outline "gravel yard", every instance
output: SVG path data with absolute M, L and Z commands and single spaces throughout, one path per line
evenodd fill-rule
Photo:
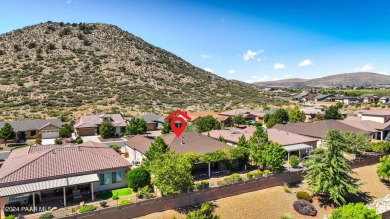
M 318 200 L 313 200 L 313 204 L 317 208 L 318 214 L 316 217 L 303 216 L 295 212 L 291 204 L 296 200 L 294 193 L 284 193 L 282 186 L 278 186 L 271 188 L 257 191 L 221 199 L 212 202 L 216 207 L 215 212 L 220 215 L 222 219 L 227 218 L 255 218 L 280 219 L 283 213 L 290 213 L 295 219 L 300 218 L 322 218 L 333 210 L 331 207 L 320 207 Z M 379 179 L 376 174 L 376 164 L 355 169 L 353 170 L 358 174 L 354 177 L 361 179 L 360 183 L 364 183 L 361 187 L 361 191 L 374 200 L 385 197 L 386 195 L 390 194 L 390 189 L 383 183 Z M 184 215 L 172 210 L 151 214 L 140 218 L 145 219 L 170 219 L 174 216 L 177 218 L 184 218 Z M 292 188 L 291 190 L 296 192 L 302 190 L 307 191 L 307 186 L 305 182 Z

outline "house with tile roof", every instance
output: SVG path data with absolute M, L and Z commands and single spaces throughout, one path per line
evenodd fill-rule
M 233 110 L 227 111 L 219 113 L 219 115 L 227 116 L 232 117 L 236 116 L 241 114 L 247 121 L 250 120 L 251 120 L 255 121 L 259 123 L 263 123 L 263 119 L 266 114 L 272 114 L 275 110 L 272 109 L 268 110 L 261 111 L 257 111 L 246 109 L 235 109 Z
M 147 131 L 152 131 L 162 129 L 165 117 L 166 116 L 162 116 L 155 114 L 146 114 L 139 116 L 139 118 L 144 119 L 147 123 Z
M 81 116 L 80 121 L 76 124 L 74 125 L 75 133 L 78 136 L 85 136 L 98 135 L 99 133 L 99 128 L 103 121 L 107 120 L 111 122 L 115 128 L 115 135 L 118 135 L 117 136 L 121 133 L 125 131 L 125 128 L 127 124 L 126 122 L 120 114 L 102 114 L 100 115 L 85 115 Z
M 222 124 L 225 126 L 230 126 L 231 124 L 231 116 L 223 115 L 218 114 L 220 113 L 213 112 L 209 112 L 205 111 L 207 112 L 188 112 L 188 115 L 191 119 L 192 123 L 195 123 L 197 119 L 208 116 L 211 116 L 219 121 L 222 126 Z
M 264 130 L 267 132 L 269 141 L 275 142 L 279 144 L 286 149 L 288 156 L 288 160 L 291 154 L 295 154 L 300 157 L 304 155 L 309 153 L 311 150 L 315 149 L 317 145 L 318 139 L 289 132 L 281 130 L 274 128 Z M 202 134 L 208 135 L 215 139 L 219 138 L 220 136 L 224 138 L 227 142 L 233 146 L 236 146 L 241 136 L 245 136 L 248 141 L 255 131 L 257 127 L 251 126 L 244 129 L 226 130 L 212 130 Z
M 379 110 L 362 110 L 357 113 L 357 117 L 360 119 L 353 119 L 358 121 L 361 120 L 360 123 L 364 123 L 377 130 L 377 134 L 375 132 L 374 139 L 380 140 L 384 140 L 390 133 L 390 110 L 381 109 Z
M 23 205 L 31 204 L 34 206 L 39 202 L 47 200 L 51 200 L 61 202 L 65 207 L 74 197 L 74 193 L 85 198 L 94 200 L 94 193 L 100 191 L 126 187 L 126 183 L 125 176 L 130 167 L 129 162 L 112 149 L 103 143 L 89 142 L 76 145 L 70 144 L 65 146 L 59 145 L 30 146 L 13 150 L 0 169 L 0 203 L 11 203 Z M 22 201 L 18 197 L 25 196 L 26 194 L 30 196 L 32 203 L 18 203 Z
M 14 141 L 29 139 L 33 139 L 37 136 L 42 139 L 55 138 L 59 137 L 59 130 L 61 127 L 61 121 L 58 119 L 35 119 L 33 120 L 18 120 L 14 121 L 0 122 L 0 128 L 2 128 L 5 123 L 9 123 L 12 127 L 16 133 Z M 3 139 L 0 139 L 0 142 L 3 142 Z
M 162 135 L 161 136 L 169 147 L 177 153 L 183 154 L 192 152 L 201 155 L 214 152 L 222 149 L 233 148 L 229 145 L 202 134 L 190 131 L 184 131 L 179 138 L 174 133 L 170 133 Z M 145 157 L 145 153 L 148 151 L 151 144 L 153 140 L 147 137 L 138 135 L 129 139 L 125 143 L 127 152 L 129 153 L 129 157 L 132 158 L 133 163 L 142 163 L 142 161 Z M 193 168 L 193 172 L 199 170 L 203 170 L 208 168 L 208 173 L 210 177 L 211 173 L 211 170 L 223 170 L 227 168 L 223 162 L 216 162 L 207 164 L 203 163 L 195 164 Z M 240 165 L 238 161 L 233 161 L 233 167 L 236 167 Z

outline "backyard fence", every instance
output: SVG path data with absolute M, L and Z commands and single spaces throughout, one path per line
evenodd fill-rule
M 115 207 L 110 207 L 83 214 L 69 216 L 65 219 L 106 219 L 115 215 L 115 218 L 121 219 L 134 218 L 157 212 L 168 210 L 201 203 L 218 199 L 255 191 L 281 185 L 285 182 L 288 183 L 293 183 L 302 181 L 304 175 L 303 171 L 299 171 L 295 172 L 285 172 L 272 175 L 271 176 L 254 179 L 233 184 L 186 193 L 174 196 L 162 197 L 154 199 L 150 199 L 127 205 Z M 352 168 L 357 168 L 378 163 L 381 156 L 371 156 L 355 160 L 350 164 Z

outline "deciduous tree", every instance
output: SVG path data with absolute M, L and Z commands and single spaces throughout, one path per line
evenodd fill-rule
M 0 130 L 0 137 L 2 140 L 3 138 L 6 145 L 7 140 L 13 139 L 14 138 L 16 134 L 13 128 L 9 123 L 5 123 L 3 127 Z
M 114 136 L 115 134 L 115 128 L 111 122 L 112 121 L 106 120 L 104 120 L 100 126 L 99 128 L 100 136 L 103 138 L 109 138 Z
M 145 133 L 147 129 L 147 124 L 145 120 L 141 118 L 135 117 L 133 117 L 128 123 L 128 124 L 126 127 L 126 135 L 135 135 Z
M 329 106 L 325 111 L 324 119 L 330 119 L 339 120 L 344 118 L 340 112 L 339 113 L 339 108 L 336 106 Z
M 377 167 L 377 174 L 380 178 L 384 179 L 389 180 L 390 174 L 390 156 L 388 155 L 380 158 L 380 162 L 378 166 Z
M 297 107 L 295 107 L 288 112 L 288 116 L 289 122 L 301 122 L 305 121 L 306 116 L 305 116 L 304 112 L 303 112 Z
M 219 121 L 212 116 L 210 115 L 203 117 L 198 119 L 195 121 L 196 131 L 200 133 L 205 132 L 212 130 L 217 130 L 221 129 L 221 126 Z

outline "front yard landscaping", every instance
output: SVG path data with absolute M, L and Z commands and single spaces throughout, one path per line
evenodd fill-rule
M 116 196 L 117 197 L 130 196 L 132 194 L 132 190 L 129 188 L 122 188 L 124 189 L 119 189 L 108 191 L 104 191 L 97 194 L 96 195 L 97 198 L 104 200 L 106 200 L 114 197 L 114 200 Z

